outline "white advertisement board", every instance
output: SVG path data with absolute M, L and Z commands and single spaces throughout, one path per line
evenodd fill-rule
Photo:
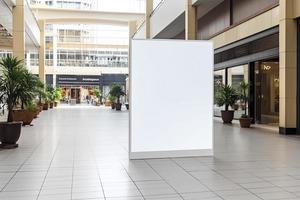
M 202 156 L 213 156 L 213 42 L 204 41 L 165 40 L 131 40 L 130 83 L 130 126 L 129 153 L 130 159 L 160 158 L 169 157 Z

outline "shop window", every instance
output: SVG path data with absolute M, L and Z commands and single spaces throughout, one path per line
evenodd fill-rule
M 219 86 L 226 83 L 225 80 L 226 79 L 225 75 L 226 73 L 224 68 L 223 70 L 215 71 L 214 74 L 214 97 L 216 97 L 216 94 Z M 218 106 L 218 105 L 214 103 L 214 115 L 217 116 L 221 116 L 221 110 L 225 108 L 221 107 Z
M 227 80 L 228 80 L 227 84 L 231 86 L 239 93 L 241 92 L 240 87 L 240 85 L 243 80 L 246 82 L 248 82 L 248 72 L 249 70 L 248 65 L 241 65 L 243 66 L 238 66 L 230 68 L 228 68 L 227 76 Z M 249 109 L 248 108 L 242 100 L 238 100 L 232 109 L 236 110 L 235 111 L 235 118 L 240 118 L 243 113 L 244 115 L 245 109 Z

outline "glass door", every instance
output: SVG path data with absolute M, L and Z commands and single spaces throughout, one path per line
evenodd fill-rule
M 279 122 L 279 59 L 270 60 L 261 62 L 256 62 L 255 67 L 255 92 L 256 90 L 255 98 L 256 122 L 262 124 L 266 124 L 276 126 L 278 126 Z

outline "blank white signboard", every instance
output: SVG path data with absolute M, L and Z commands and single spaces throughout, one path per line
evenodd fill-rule
M 131 40 L 130 90 L 130 134 L 129 157 L 132 159 L 196 156 L 211 156 L 213 152 L 213 42 L 204 41 L 165 40 Z

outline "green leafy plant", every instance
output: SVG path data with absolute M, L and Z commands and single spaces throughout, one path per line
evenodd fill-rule
M 101 93 L 99 89 L 93 89 L 93 93 L 95 97 L 100 98 L 101 97 Z
M 21 104 L 21 108 L 24 109 L 24 105 L 29 104 L 35 99 L 38 94 L 37 91 L 37 85 L 39 78 L 36 76 L 32 74 L 27 70 L 25 70 L 22 79 L 22 83 L 20 89 L 19 87 L 20 97 L 19 97 Z
M 46 96 L 48 101 L 53 102 L 55 101 L 55 89 L 52 87 L 48 86 L 46 89 Z
M 109 95 L 108 98 L 110 102 L 114 103 L 116 101 L 116 97 L 114 96 Z
M 225 105 L 225 111 L 227 111 L 229 110 L 229 106 L 233 106 L 236 101 L 237 101 L 238 97 L 237 91 L 233 88 L 231 86 L 222 84 L 222 85 L 219 86 L 216 93 L 216 98 L 215 98 L 217 106 L 221 106 Z
M 27 102 L 26 106 L 25 104 L 25 109 L 28 111 L 32 112 L 36 112 L 38 110 L 37 106 L 34 102 L 30 101 L 32 102 Z
M 24 92 L 22 89 L 24 82 L 24 77 L 28 71 L 26 69 L 23 64 L 23 60 L 19 60 L 15 57 L 10 56 L 3 58 L 0 62 L 0 90 L 2 102 L 7 106 L 8 112 L 7 122 L 12 122 L 13 118 L 12 114 L 14 106 L 18 105 L 18 100 L 23 98 Z
M 43 98 L 45 100 L 46 95 L 45 90 L 45 86 L 43 82 L 39 79 L 38 79 L 36 83 L 35 89 L 35 93 L 37 94 L 39 100 L 39 104 L 43 104 L 42 103 Z
M 118 105 L 120 102 L 120 97 L 125 95 L 125 93 L 120 85 L 115 84 L 114 83 L 111 87 L 109 94 L 111 96 L 116 98 Z
M 245 106 L 245 112 L 242 116 L 242 118 L 246 118 L 248 117 L 247 112 L 247 107 L 249 96 L 248 98 L 249 83 L 245 82 L 245 80 L 243 80 L 240 84 L 240 90 L 241 94 L 240 95 L 240 99 L 244 102 Z
M 62 92 L 61 88 L 55 88 L 54 93 L 54 97 L 56 102 L 59 102 L 62 98 Z

